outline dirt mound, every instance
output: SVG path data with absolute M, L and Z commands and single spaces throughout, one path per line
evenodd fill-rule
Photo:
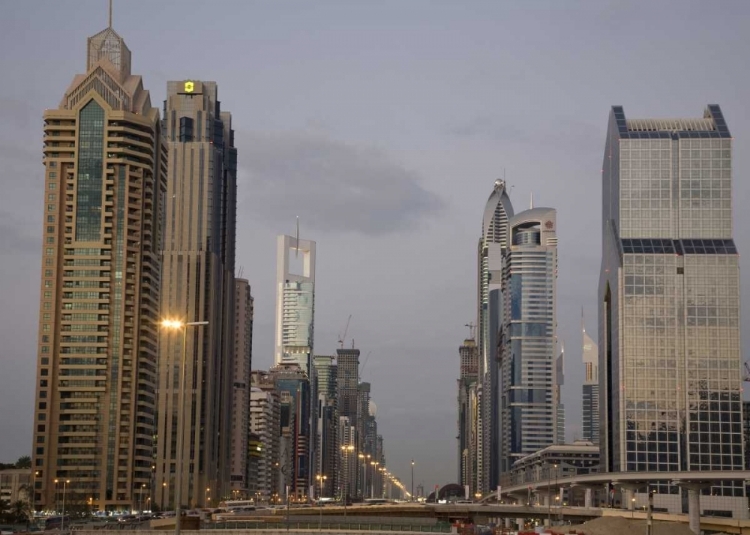
M 630 519 L 619 517 L 601 517 L 578 526 L 568 526 L 563 531 L 560 527 L 554 528 L 561 533 L 567 533 L 574 531 L 588 535 L 642 535 L 646 533 L 646 521 Z M 678 523 L 668 522 L 654 522 L 653 535 L 694 535 L 687 525 Z

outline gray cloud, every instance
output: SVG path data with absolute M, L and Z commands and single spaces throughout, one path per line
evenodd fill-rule
M 439 196 L 422 186 L 420 176 L 390 159 L 384 152 L 375 149 L 358 147 L 316 135 L 299 133 L 268 135 L 252 133 L 242 136 L 243 149 L 240 165 L 240 196 L 243 208 L 252 211 L 251 217 L 275 224 L 288 224 L 298 214 L 307 227 L 322 231 L 341 232 L 351 231 L 368 235 L 382 235 L 414 227 L 421 220 L 442 210 L 446 204 Z
M 10 253 L 35 254 L 39 254 L 38 235 L 36 228 L 30 229 L 28 225 L 23 222 L 19 219 L 5 212 L 0 212 L 0 250 L 5 254 Z

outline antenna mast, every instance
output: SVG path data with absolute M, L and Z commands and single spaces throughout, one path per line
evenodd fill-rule
M 109 0 L 109 24 L 108 26 L 111 30 L 112 26 L 113 4 L 113 0 Z

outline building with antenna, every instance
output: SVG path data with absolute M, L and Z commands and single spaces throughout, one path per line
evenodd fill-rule
M 161 280 L 167 159 L 158 108 L 154 107 L 141 77 L 131 72 L 131 52 L 120 35 L 112 28 L 110 11 L 110 25 L 87 40 L 86 73 L 75 75 L 57 108 L 45 111 L 43 161 L 45 173 L 36 387 L 33 439 L 33 469 L 36 473 L 33 503 L 41 511 L 55 506 L 58 478 L 65 481 L 69 503 L 90 503 L 95 510 L 130 511 L 137 507 L 139 492 L 151 485 L 156 406 L 158 324 Z
M 286 235 L 277 237 L 276 317 L 276 327 L 274 360 L 275 364 L 296 364 L 307 373 L 311 372 L 314 336 L 315 267 L 316 242 Z
M 553 403 L 556 412 L 555 427 L 555 444 L 565 444 L 565 410 L 562 398 L 562 388 L 564 384 L 564 344 L 561 344 L 561 349 L 559 354 L 555 360 L 553 384 L 552 395 Z
M 533 208 L 515 215 L 508 222 L 508 246 L 504 253 L 505 261 L 503 268 L 502 281 L 505 296 L 502 331 L 500 335 L 501 419 L 502 425 L 500 447 L 502 474 L 511 471 L 514 461 L 554 444 L 558 439 L 558 430 L 562 425 L 558 420 L 558 408 L 554 394 L 556 379 L 562 382 L 562 372 L 557 376 L 555 357 L 557 338 L 556 300 L 557 296 L 557 256 L 556 211 L 551 208 Z
M 479 405 L 476 425 L 479 435 L 475 454 L 476 460 L 475 481 L 470 491 L 484 494 L 495 488 L 499 482 L 500 468 L 500 430 L 502 426 L 500 407 L 500 381 L 497 351 L 504 307 L 504 297 L 502 285 L 502 277 L 504 262 L 504 252 L 509 244 L 509 231 L 508 222 L 514 213 L 505 181 L 498 179 L 486 204 L 482 222 L 482 234 L 478 244 L 478 273 L 477 340 L 479 364 L 477 390 Z

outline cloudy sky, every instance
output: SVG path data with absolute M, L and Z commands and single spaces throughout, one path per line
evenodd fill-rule
M 600 258 L 600 173 L 609 106 L 621 103 L 629 117 L 700 117 L 707 103 L 720 103 L 735 138 L 735 198 L 739 207 L 750 193 L 749 31 L 750 1 L 521 1 L 461 2 L 412 0 L 259 2 L 219 0 L 115 0 L 114 26 L 133 51 L 133 73 L 141 74 L 155 104 L 162 106 L 167 80 L 197 79 L 217 81 L 223 109 L 232 111 L 240 166 L 237 262 L 252 285 L 256 304 L 254 368 L 267 368 L 272 362 L 276 234 L 294 232 L 296 214 L 300 216 L 303 237 L 318 241 L 315 352 L 331 354 L 350 314 L 349 336 L 368 358 L 363 379 L 371 382 L 389 466 L 409 484 L 409 459 L 417 460 L 416 481 L 430 486 L 456 480 L 456 382 L 459 346 L 475 316 L 475 251 L 484 206 L 495 179 L 505 174 L 516 211 L 527 207 L 532 192 L 537 205 L 557 207 L 559 240 L 559 334 L 567 349 L 565 400 L 569 440 L 580 435 L 580 309 L 585 308 L 589 330 L 596 337 L 596 291 Z M 107 0 L 28 0 L 0 3 L 0 179 L 3 185 L 0 208 L 0 462 L 30 453 L 38 312 L 43 171 L 41 160 L 43 110 L 57 106 L 74 74 L 84 72 L 86 39 L 107 25 Z M 735 209 L 739 250 L 750 251 L 749 216 Z M 750 293 L 747 271 L 743 276 L 744 306 Z

